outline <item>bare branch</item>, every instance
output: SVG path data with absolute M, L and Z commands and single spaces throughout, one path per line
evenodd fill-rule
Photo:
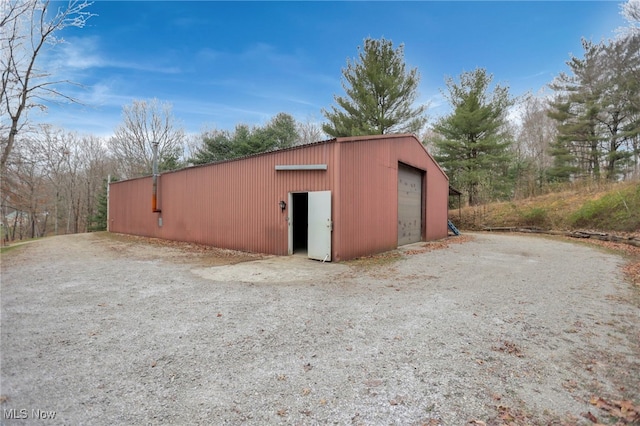
M 73 27 L 82 28 L 94 14 L 87 11 L 92 2 L 72 0 L 55 12 L 53 18 L 49 18 L 50 0 L 15 0 L 2 2 L 3 13 L 0 23 L 0 46 L 2 53 L 0 57 L 2 91 L 0 98 L 0 128 L 3 132 L 0 136 L 1 151 L 0 166 L 3 173 L 8 158 L 14 146 L 17 134 L 24 128 L 28 121 L 28 112 L 32 107 L 44 109 L 44 100 L 60 98 L 70 102 L 78 102 L 72 96 L 66 95 L 57 86 L 70 83 L 66 80 L 52 80 L 49 72 L 38 71 L 37 63 L 46 45 L 54 45 L 64 41 L 58 35 L 64 28 Z
M 123 122 L 116 130 L 109 143 L 111 149 L 121 168 L 120 173 L 122 177 L 133 177 L 151 173 L 152 167 L 152 146 L 153 142 L 158 142 L 160 160 L 165 162 L 176 161 L 183 151 L 185 140 L 185 133 L 172 114 L 172 106 L 168 103 L 162 103 L 156 99 L 148 100 L 136 100 L 130 105 L 123 106 Z

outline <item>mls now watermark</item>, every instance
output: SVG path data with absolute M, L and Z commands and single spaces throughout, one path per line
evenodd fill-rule
M 3 418 L 9 420 L 9 419 L 18 420 L 34 419 L 39 420 L 51 420 L 55 419 L 56 415 L 56 411 L 52 411 L 37 409 L 19 409 L 13 408 L 11 409 L 3 409 Z

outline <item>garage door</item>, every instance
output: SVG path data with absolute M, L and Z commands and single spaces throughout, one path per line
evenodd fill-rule
M 399 165 L 398 170 L 398 246 L 421 241 L 422 231 L 422 171 L 403 165 Z

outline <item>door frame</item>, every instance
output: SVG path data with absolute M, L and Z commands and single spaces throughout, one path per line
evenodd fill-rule
M 329 230 L 329 251 L 324 259 L 318 259 L 316 260 L 331 261 L 332 253 L 333 220 L 332 215 L 331 198 L 332 194 L 331 191 L 295 191 L 291 192 L 288 192 L 288 196 L 287 200 L 288 204 L 288 215 L 287 219 L 288 225 L 288 248 L 287 252 L 289 256 L 294 254 L 294 199 L 294 194 L 311 194 L 315 192 L 328 192 L 330 193 L 329 197 L 330 203 L 328 223 L 326 225 Z M 307 228 L 307 257 L 310 258 L 308 249 L 309 245 L 309 231 Z M 309 219 L 310 209 L 308 209 L 307 218 L 307 226 Z

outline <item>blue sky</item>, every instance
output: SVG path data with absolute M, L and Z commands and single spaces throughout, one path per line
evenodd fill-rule
M 495 76 L 493 81 L 510 86 L 512 95 L 539 91 L 563 70 L 570 54 L 582 56 L 581 37 L 597 41 L 613 37 L 615 29 L 624 24 L 619 12 L 620 1 L 504 1 L 324 2 L 112 1 L 97 0 L 89 9 L 96 14 L 84 29 L 70 29 L 63 34 L 67 42 L 47 54 L 47 69 L 83 85 L 82 89 L 67 87 L 67 91 L 81 99 L 85 105 L 52 104 L 46 115 L 36 118 L 70 130 L 108 137 L 121 121 L 121 108 L 136 99 L 156 99 L 173 104 L 173 113 L 188 132 L 197 133 L 204 129 L 232 129 L 238 123 L 262 125 L 279 112 L 287 112 L 300 121 L 322 122 L 321 109 L 332 106 L 334 94 L 342 95 L 341 72 L 348 58 L 354 58 L 365 37 L 385 38 L 405 45 L 405 60 L 409 68 L 417 67 L 421 75 L 419 103 L 430 103 L 429 116 L 436 117 L 447 112 L 447 105 L 440 92 L 445 87 L 444 78 L 482 67 Z

